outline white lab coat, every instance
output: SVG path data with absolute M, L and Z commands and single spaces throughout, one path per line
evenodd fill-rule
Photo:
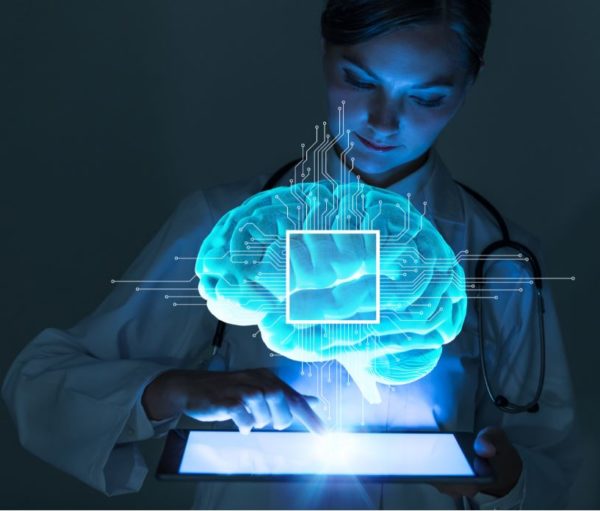
M 500 500 L 484 494 L 463 501 L 463 505 L 485 508 L 564 507 L 580 459 L 575 438 L 573 396 L 557 316 L 548 285 L 544 286 L 547 357 L 545 386 L 540 402 L 540 413 L 511 415 L 499 412 L 487 397 L 480 373 L 477 316 L 471 299 L 462 333 L 444 351 L 436 370 L 413 384 L 394 387 L 380 386 L 382 404 L 367 405 L 338 363 L 304 365 L 272 354 L 255 334 L 257 328 L 228 326 L 219 356 L 209 360 L 211 340 L 217 323 L 197 298 L 165 298 L 165 296 L 195 296 L 194 263 L 200 244 L 220 216 L 259 190 L 268 176 L 261 175 L 237 184 L 219 186 L 195 193 L 182 202 L 173 215 L 122 278 L 145 283 L 118 283 L 114 290 L 93 314 L 69 330 L 46 329 L 24 348 L 11 367 L 1 392 L 15 421 L 21 443 L 34 454 L 110 496 L 139 490 L 148 471 L 136 442 L 162 434 L 177 423 L 177 418 L 153 424 L 146 416 L 140 402 L 144 387 L 163 371 L 173 368 L 223 368 L 234 370 L 267 366 L 302 393 L 322 396 L 335 404 L 335 393 L 329 379 L 341 378 L 344 383 L 341 397 L 343 426 L 351 426 L 362 422 L 392 431 L 410 428 L 475 432 L 488 425 L 502 425 L 523 459 L 523 473 L 514 489 Z M 454 508 L 456 503 L 427 484 L 348 484 L 317 487 L 308 483 L 237 483 L 199 483 L 195 508 Z M 538 339 L 534 295 L 530 285 L 522 293 L 498 292 L 499 300 L 488 307 L 485 322 L 487 358 L 495 387 L 517 403 L 529 400 L 536 388 Z M 456 253 L 468 249 L 472 255 L 500 236 L 497 226 L 485 209 L 455 184 L 439 157 L 433 152 L 424 167 L 389 188 L 403 194 L 411 192 L 414 205 L 427 201 L 427 215 Z M 526 275 L 515 263 L 502 262 L 490 267 L 489 275 Z M 510 222 L 511 235 L 540 255 L 539 243 Z M 463 261 L 465 274 L 473 275 L 475 261 Z M 331 166 L 339 163 L 332 151 L 328 160 Z

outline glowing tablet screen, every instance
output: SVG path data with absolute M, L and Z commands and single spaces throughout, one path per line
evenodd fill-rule
M 241 474 L 264 475 L 308 475 L 313 474 L 399 476 L 475 476 L 453 434 L 443 433 L 338 433 L 320 437 L 310 433 L 296 432 L 254 432 L 246 436 L 234 431 L 190 431 L 178 473 L 185 474 L 213 474 L 224 475 Z

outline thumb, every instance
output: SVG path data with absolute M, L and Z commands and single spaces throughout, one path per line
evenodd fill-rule
M 477 455 L 483 458 L 493 458 L 501 448 L 502 444 L 507 440 L 504 432 L 501 428 L 495 427 L 486 427 L 479 432 L 474 442 L 474 449 Z

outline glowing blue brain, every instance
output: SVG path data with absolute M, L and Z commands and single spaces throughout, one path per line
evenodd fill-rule
M 344 365 L 369 402 L 380 401 L 376 383 L 403 384 L 422 378 L 434 369 L 442 353 L 442 346 L 455 338 L 461 330 L 466 312 L 464 273 L 453 252 L 432 224 L 403 197 L 388 191 L 357 183 L 336 185 L 320 182 L 274 189 L 257 194 L 223 216 L 202 243 L 196 265 L 200 292 L 212 314 L 225 322 L 238 325 L 258 325 L 265 343 L 270 349 L 294 360 L 312 362 L 336 359 Z

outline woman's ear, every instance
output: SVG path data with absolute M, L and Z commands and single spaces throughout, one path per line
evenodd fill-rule
M 470 91 L 477 81 L 482 71 L 484 66 L 482 62 L 480 69 L 478 69 L 476 73 L 469 73 L 469 74 L 466 79 L 465 88 L 465 93 L 469 93 Z
M 464 105 L 466 101 L 467 97 L 471 91 L 472 88 L 475 84 L 480 73 L 475 74 L 469 73 L 465 80 L 463 88 L 459 102 L 456 111 L 460 110 Z

